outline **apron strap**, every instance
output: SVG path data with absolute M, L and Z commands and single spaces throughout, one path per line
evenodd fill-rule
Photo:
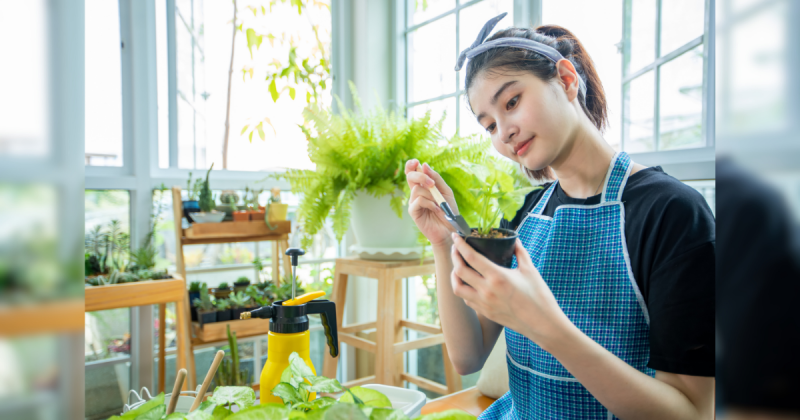
M 621 196 L 631 171 L 633 165 L 629 155 L 624 152 L 617 152 L 613 158 L 605 179 L 603 191 L 601 199 L 602 203 L 610 201 L 621 201 Z
M 551 185 L 545 192 L 535 207 L 530 214 L 541 215 L 546 206 L 558 183 L 558 179 L 551 184 Z

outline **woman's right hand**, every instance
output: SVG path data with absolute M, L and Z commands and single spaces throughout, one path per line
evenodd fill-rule
M 444 245 L 452 242 L 451 233 L 455 231 L 446 218 L 444 213 L 434 199 L 429 188 L 435 185 L 455 214 L 459 214 L 455 201 L 452 189 L 447 185 L 439 174 L 434 171 L 426 164 L 422 164 L 423 172 L 417 172 L 420 163 L 416 158 L 406 162 L 405 169 L 408 184 L 411 190 L 408 211 L 417 226 L 433 246 Z

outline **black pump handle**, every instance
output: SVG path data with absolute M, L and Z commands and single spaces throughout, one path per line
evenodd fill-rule
M 291 264 L 296 267 L 298 264 L 298 257 L 304 255 L 306 251 L 301 248 L 288 248 L 284 255 L 291 256 Z
M 306 314 L 320 314 L 322 323 L 329 347 L 331 357 L 337 357 L 339 354 L 339 349 L 337 323 L 336 310 L 335 303 L 331 301 L 319 299 L 321 300 L 313 300 L 306 303 Z

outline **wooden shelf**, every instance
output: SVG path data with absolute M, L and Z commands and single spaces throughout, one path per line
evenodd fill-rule
M 83 314 L 83 302 L 77 299 L 26 304 L 14 304 L 6 306 L 0 306 L 0 333 L 3 337 L 16 336 L 28 336 L 41 334 L 68 333 L 83 331 L 85 327 L 85 322 Z
M 167 303 L 184 299 L 187 294 L 186 286 L 183 279 L 174 274 L 172 279 L 154 280 L 103 286 L 86 287 L 85 292 L 85 312 Z
M 250 319 L 248 320 L 237 320 L 218 322 L 205 324 L 201 327 L 197 322 L 192 322 L 192 329 L 194 333 L 192 340 L 193 345 L 205 344 L 205 343 L 225 341 L 227 340 L 226 326 L 230 324 L 231 332 L 236 332 L 237 339 L 260 335 L 266 335 L 269 331 L 269 320 L 265 319 Z
M 266 223 L 262 221 L 208 223 L 196 223 L 187 229 L 183 229 L 182 241 L 183 245 L 198 244 L 244 242 L 254 242 L 274 240 L 286 240 L 291 232 L 291 221 L 273 221 L 274 230 L 270 230 Z

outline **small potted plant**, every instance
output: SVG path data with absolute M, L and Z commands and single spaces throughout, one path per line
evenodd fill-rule
M 216 206 L 216 210 L 220 211 L 225 213 L 224 221 L 229 221 L 233 220 L 233 213 L 238 209 L 237 205 L 239 201 L 239 196 L 235 191 L 231 190 L 225 190 L 221 192 L 218 200 L 221 204 Z
M 199 223 L 220 223 L 224 218 L 226 213 L 216 211 L 215 198 L 212 193 L 209 181 L 210 173 L 213 168 L 213 162 L 207 173 L 206 179 L 202 183 L 198 201 L 201 212 L 193 215 L 194 220 Z
M 472 181 L 473 186 L 470 190 L 474 198 L 480 202 L 480 209 L 474 216 L 473 220 L 477 219 L 477 226 L 473 226 L 471 234 L 466 238 L 466 242 L 477 251 L 498 265 L 510 268 L 513 260 L 516 240 L 518 236 L 516 232 L 508 229 L 500 229 L 498 225 L 502 217 L 510 220 L 524 203 L 526 195 L 532 191 L 542 187 L 532 187 L 527 180 L 519 176 L 514 176 L 516 169 L 505 163 L 495 159 L 488 159 L 485 165 L 471 165 Z
M 213 289 L 213 293 L 216 299 L 224 299 L 228 297 L 231 292 L 231 288 L 229 286 L 227 282 L 223 282 Z
M 206 286 L 203 282 L 201 286 L 201 282 L 191 282 L 189 287 L 188 292 L 189 301 L 194 303 L 196 300 L 200 299 L 201 292 L 201 288 Z M 191 310 L 191 321 L 197 321 L 197 309 L 193 303 Z M 206 288 L 206 295 L 208 292 Z
M 248 286 L 244 293 L 250 298 L 250 306 L 246 309 L 250 310 L 264 306 L 269 305 L 269 300 L 263 292 L 263 290 L 258 288 L 258 284 L 252 284 Z
M 250 279 L 249 278 L 245 276 L 241 276 L 235 281 L 233 287 L 235 292 L 236 291 L 245 291 L 247 288 L 251 283 Z
M 248 311 L 251 305 L 251 298 L 243 291 L 238 291 L 240 292 L 235 292 L 230 295 L 229 299 L 231 307 L 231 316 L 234 321 L 240 319 L 240 313 Z
M 229 299 L 218 299 L 213 303 L 217 310 L 216 315 L 216 322 L 230 321 L 232 316 L 230 308 L 231 308 L 231 303 Z
M 266 213 L 264 207 L 259 205 L 259 197 L 263 190 L 264 189 L 258 189 L 260 190 L 246 188 L 246 191 L 249 191 L 250 195 L 247 205 L 248 205 L 248 211 L 251 221 L 261 221 L 265 220 L 265 215 Z
M 183 213 L 189 222 L 195 222 L 191 215 L 191 213 L 201 212 L 198 200 L 202 186 L 202 179 L 199 178 L 192 182 L 192 174 L 190 171 L 186 190 L 188 199 L 183 201 Z
M 270 229 L 274 229 L 270 222 L 282 221 L 286 220 L 288 209 L 288 204 L 283 204 L 281 201 L 281 191 L 279 187 L 276 187 L 271 189 L 271 195 L 268 201 L 267 208 L 267 214 L 266 223 L 269 225 Z
M 205 324 L 216 322 L 217 316 L 217 311 L 209 293 L 200 293 L 200 298 L 193 301 L 193 305 L 197 308 L 197 320 L 201 326 Z
M 243 202 L 245 206 L 245 208 L 240 210 L 237 205 L 239 198 L 238 194 L 233 193 L 227 196 L 227 202 L 231 208 L 232 215 L 232 219 L 234 222 L 249 221 L 250 217 L 249 213 L 246 208 L 247 205 L 247 195 L 243 198 Z M 220 200 L 222 201 L 222 196 Z

